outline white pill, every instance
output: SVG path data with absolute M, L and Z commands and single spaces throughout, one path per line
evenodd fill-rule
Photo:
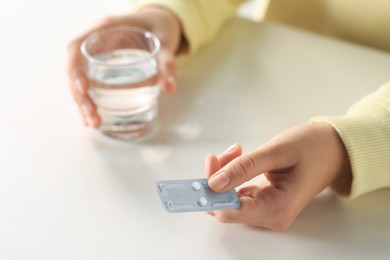
M 194 191 L 200 191 L 201 189 L 201 184 L 198 182 L 193 182 L 191 186 Z
M 202 207 L 206 206 L 208 202 L 206 198 L 205 197 L 201 197 L 198 201 L 198 204 Z

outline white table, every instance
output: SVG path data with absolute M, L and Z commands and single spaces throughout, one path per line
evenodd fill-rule
M 161 121 L 159 131 L 155 138 L 145 143 L 118 143 L 102 138 L 93 131 L 83 128 L 76 108 L 68 90 L 66 74 L 66 44 L 71 37 L 105 14 L 125 9 L 127 2 L 68 1 L 62 4 L 51 1 L 38 0 L 25 3 L 10 0 L 0 6 L 1 57 L 0 66 L 0 108 L 1 124 L 0 147 L 0 259 L 275 259 L 344 259 L 369 258 L 384 259 L 390 255 L 390 209 L 389 204 L 390 188 L 374 192 L 351 201 L 340 199 L 328 192 L 323 193 L 306 208 L 287 232 L 278 233 L 237 224 L 221 224 L 205 213 L 170 214 L 164 211 L 155 191 L 154 182 L 159 179 L 194 178 L 203 176 L 203 159 L 208 152 L 219 153 L 232 143 L 241 143 L 245 151 L 249 151 L 283 130 L 301 123 L 316 115 L 341 115 L 353 102 L 389 80 L 390 54 L 268 23 L 260 25 L 238 20 L 230 24 L 215 41 L 193 58 L 182 62 L 178 79 L 179 88 L 174 95 L 164 94 L 161 98 Z

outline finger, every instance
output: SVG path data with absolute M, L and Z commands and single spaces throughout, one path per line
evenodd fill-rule
M 212 175 L 213 174 L 221 168 L 219 162 L 217 158 L 214 154 L 209 154 L 206 158 L 204 172 L 204 174 L 206 178 L 210 178 Z
M 214 215 L 220 222 L 227 223 L 241 223 L 259 227 L 263 227 L 278 231 L 286 230 L 300 212 L 301 208 L 296 206 L 293 201 L 283 191 L 271 186 L 269 186 L 262 188 L 256 186 L 253 186 L 245 191 L 249 196 L 240 196 L 241 207 L 239 209 L 224 211 L 214 211 Z
M 234 144 L 229 147 L 222 153 L 218 156 L 218 160 L 220 164 L 220 167 L 223 167 L 228 163 L 237 157 L 241 155 L 242 155 L 242 147 L 238 144 Z
M 264 146 L 252 152 L 239 156 L 227 164 L 211 177 L 208 182 L 211 189 L 217 192 L 223 192 L 236 187 L 262 173 L 281 168 L 285 168 L 293 165 L 296 157 L 292 150 L 291 152 L 287 145 L 280 145 L 278 146 Z
M 80 79 L 77 79 L 70 82 L 71 91 L 75 100 L 79 107 L 84 123 L 86 126 L 97 127 L 100 125 L 100 118 L 97 112 L 96 106 L 93 102 L 91 98 L 89 97 L 88 93 L 84 92 L 84 90 L 80 90 L 80 88 L 79 84 L 81 84 L 79 80 Z
M 96 106 L 91 102 L 89 102 L 86 100 L 86 101 L 81 103 L 78 105 L 85 124 L 86 126 L 90 126 L 94 128 L 98 128 L 100 126 L 101 122 L 101 120 L 97 112 Z
M 88 83 L 88 79 L 85 72 L 85 63 L 83 55 L 81 53 L 80 48 L 81 40 L 76 40 L 69 44 L 68 51 L 68 74 L 73 90 L 80 95 L 84 95 L 87 93 Z
M 71 91 L 75 100 L 78 105 L 85 125 L 87 126 L 98 127 L 100 124 L 100 118 L 97 112 L 96 107 L 92 100 L 89 96 L 87 91 L 88 85 L 88 81 L 83 73 L 83 72 L 77 70 L 77 68 L 73 68 L 69 75 L 73 75 L 69 77 Z
M 80 111 L 85 126 L 98 127 L 100 124 L 100 118 L 97 112 L 96 106 L 88 95 L 83 96 L 76 91 L 75 92 L 75 87 L 71 87 L 71 89 L 72 93 Z
M 93 124 L 93 123 L 90 118 L 90 111 L 89 106 L 85 103 L 83 103 L 78 106 L 83 119 L 84 125 L 87 126 L 92 126 Z
M 207 214 L 211 216 L 215 216 L 215 215 L 214 211 L 207 211 Z
M 173 52 L 167 49 L 162 49 L 158 57 L 159 67 L 159 72 L 160 80 L 162 87 L 163 90 L 167 92 L 171 93 L 175 90 L 176 86 L 175 79 L 177 71 L 175 59 L 175 56 Z
M 239 195 L 242 196 L 254 197 L 255 193 L 258 188 L 258 186 L 254 186 L 254 185 L 252 186 L 248 186 L 240 189 L 238 192 Z
M 217 218 L 219 222 L 224 223 L 240 223 L 249 224 L 250 220 L 252 219 L 252 215 L 256 212 L 256 203 L 255 199 L 250 197 L 245 196 L 241 196 L 243 197 L 240 197 L 240 201 L 241 205 L 240 208 L 231 210 L 217 210 L 213 212 L 215 217 Z
M 232 160 L 238 156 L 240 156 L 242 152 L 242 149 L 240 145 L 236 144 L 234 144 L 226 149 L 224 152 L 217 157 L 213 154 L 209 154 L 206 158 L 205 165 L 204 174 L 206 178 L 209 178 L 222 167 Z
M 95 105 L 93 103 L 88 94 L 88 86 L 89 86 L 87 77 L 85 73 L 85 67 L 84 60 L 79 49 L 80 45 L 80 41 L 76 40 L 69 45 L 68 54 L 69 61 L 68 62 L 68 72 L 71 91 L 75 100 L 79 106 L 80 112 L 83 118 L 84 124 L 87 126 L 97 126 L 100 120 L 97 114 Z
M 206 158 L 204 173 L 206 178 L 210 178 L 212 175 L 213 174 L 221 168 L 218 158 L 213 154 L 209 154 Z M 212 216 L 214 216 L 214 212 L 212 211 L 208 211 L 207 213 Z

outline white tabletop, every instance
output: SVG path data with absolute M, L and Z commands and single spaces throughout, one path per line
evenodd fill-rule
M 66 45 L 70 38 L 80 32 L 100 16 L 125 10 L 127 1 L 66 1 L 62 2 L 38 0 L 24 3 L 17 1 L 3 1 L 0 7 L 1 58 L 0 63 L 0 110 L 1 124 L 0 147 L 0 259 L 263 259 L 327 259 L 386 258 L 390 253 L 390 208 L 388 203 L 390 188 L 374 192 L 350 201 L 338 198 L 329 192 L 324 192 L 305 209 L 287 232 L 279 233 L 237 224 L 222 224 L 204 213 L 169 214 L 163 208 L 155 190 L 155 181 L 160 179 L 193 178 L 202 177 L 204 157 L 208 153 L 219 153 L 233 143 L 241 143 L 247 152 L 278 133 L 317 115 L 341 115 L 355 101 L 390 79 L 390 54 L 269 23 L 255 24 L 238 20 L 227 26 L 214 42 L 201 50 L 197 56 L 181 62 L 177 91 L 174 95 L 163 94 L 160 100 L 161 117 L 159 130 L 154 138 L 144 143 L 119 143 L 100 137 L 95 131 L 84 128 L 68 89 L 66 74 Z

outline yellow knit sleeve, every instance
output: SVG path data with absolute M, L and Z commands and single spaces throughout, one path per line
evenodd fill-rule
M 190 53 L 194 53 L 202 46 L 211 40 L 217 33 L 225 23 L 235 15 L 237 6 L 242 1 L 238 0 L 142 0 L 131 0 L 131 7 L 136 10 L 146 6 L 154 5 L 161 6 L 172 12 L 173 14 L 177 16 L 181 23 L 184 35 L 186 38 L 189 45 L 189 49 Z
M 339 117 L 331 117 L 313 118 L 310 123 L 324 122 L 330 124 L 336 129 L 344 143 L 349 156 L 353 174 L 352 185 L 350 182 L 340 183 L 331 187 L 339 194 L 345 194 L 350 190 L 348 197 L 353 198 L 370 191 L 386 187 L 390 187 L 390 81 L 374 92 L 356 103 L 350 108 L 345 116 Z

